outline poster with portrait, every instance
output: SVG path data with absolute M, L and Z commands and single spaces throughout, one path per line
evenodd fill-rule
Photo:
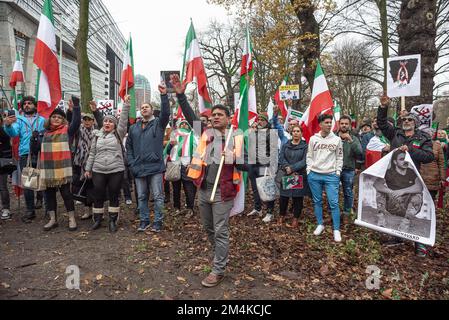
M 391 58 L 388 59 L 387 87 L 388 95 L 391 98 L 400 97 L 421 96 L 421 55 L 410 55 L 408 56 L 403 56 Z
M 280 96 L 282 101 L 293 100 L 299 100 L 300 98 L 300 85 L 289 85 L 285 86 L 281 86 L 279 90 L 280 90 Z
M 436 219 L 435 206 L 431 196 L 426 186 L 414 164 L 409 154 L 396 149 L 361 174 L 360 179 L 358 216 L 355 222 L 358 226 L 366 227 L 384 233 L 431 246 L 435 245 Z
M 98 100 L 97 106 L 97 110 L 100 111 L 103 115 L 104 116 L 111 115 L 115 115 L 114 104 L 114 100 Z
M 420 123 L 418 125 L 420 130 L 431 128 L 433 123 L 433 105 L 429 104 L 426 104 L 422 105 L 416 106 L 411 109 L 411 113 L 415 114 L 418 118 Z
M 170 75 L 179 75 L 181 83 L 183 80 L 180 76 L 180 71 L 161 71 L 161 81 L 164 81 L 166 85 L 168 94 L 169 93 L 175 93 L 175 91 L 171 83 Z

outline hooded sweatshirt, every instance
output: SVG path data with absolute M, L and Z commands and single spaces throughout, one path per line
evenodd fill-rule
M 333 133 L 331 132 L 327 137 L 323 138 L 320 132 L 310 139 L 307 157 L 307 173 L 309 174 L 312 172 L 323 174 L 329 174 L 334 173 L 340 176 L 342 171 L 344 155 L 343 152 L 343 143 L 341 139 Z

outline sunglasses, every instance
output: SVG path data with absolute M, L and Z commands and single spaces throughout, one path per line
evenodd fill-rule
M 401 120 L 404 122 L 409 121 L 407 122 L 411 122 L 415 121 L 414 118 L 402 118 Z

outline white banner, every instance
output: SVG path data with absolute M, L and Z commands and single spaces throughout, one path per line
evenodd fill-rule
M 114 100 L 99 100 L 97 104 L 97 108 L 101 113 L 102 111 L 103 116 L 110 115 L 115 115 L 114 108 Z
M 427 245 L 434 246 L 435 242 L 436 222 L 435 204 L 426 186 L 408 153 L 404 153 L 399 150 L 395 150 L 383 158 L 360 175 L 358 218 L 355 222 L 358 226 L 366 227 L 384 233 Z
M 282 86 L 279 88 L 281 100 L 283 101 L 292 100 L 299 100 L 300 98 L 300 85 L 285 85 L 287 86 Z
M 408 56 L 403 56 L 391 58 L 388 59 L 388 72 L 387 79 L 388 95 L 390 98 L 399 97 L 421 96 L 421 55 L 410 55 Z
M 422 130 L 427 129 L 432 127 L 433 119 L 433 105 L 429 104 L 424 104 L 426 105 L 421 105 L 413 107 L 411 111 L 411 113 L 415 114 L 419 119 L 420 123 L 418 125 L 420 130 Z

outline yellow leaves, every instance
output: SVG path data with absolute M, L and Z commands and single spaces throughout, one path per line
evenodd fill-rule
M 178 275 L 177 280 L 183 283 L 186 283 L 188 281 L 184 278 L 179 276 Z
M 100 281 L 105 277 L 101 274 L 100 274 L 96 276 L 96 280 L 99 281 Z

